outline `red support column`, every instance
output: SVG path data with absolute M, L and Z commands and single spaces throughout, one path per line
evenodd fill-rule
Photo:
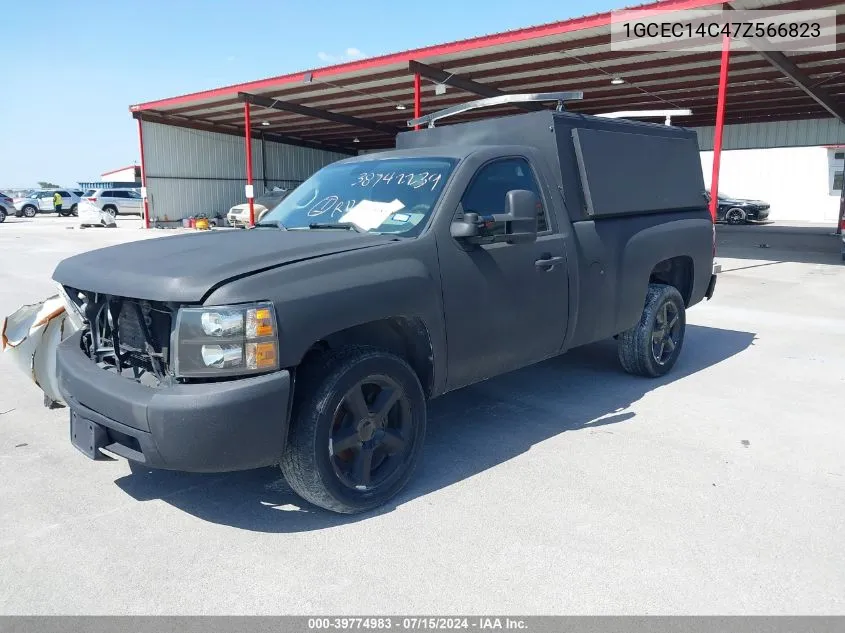
M 150 219 L 147 192 L 147 186 L 145 168 L 143 133 L 142 121 L 137 117 L 140 152 L 141 184 L 144 192 L 143 201 L 143 209 L 144 227 L 149 230 L 150 227 Z
M 253 183 L 252 145 L 251 138 L 250 103 L 244 102 L 245 141 L 246 161 L 246 171 L 247 185 L 252 187 Z M 249 209 L 249 216 L 250 226 L 254 226 L 255 221 L 254 212 L 254 192 L 249 192 L 252 194 L 248 197 Z
M 721 56 L 720 72 L 714 138 L 714 149 L 710 196 L 710 213 L 715 223 L 717 215 L 718 191 L 720 165 L 723 135 L 724 120 L 730 51 L 730 39 L 729 35 L 724 35 Z
M 421 117 L 421 77 L 419 73 L 414 73 L 414 118 L 418 118 Z M 415 125 L 415 130 L 419 130 L 419 125 Z

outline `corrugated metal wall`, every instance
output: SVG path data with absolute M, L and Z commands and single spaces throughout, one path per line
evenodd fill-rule
M 231 206 L 245 201 L 245 139 L 238 136 L 202 131 L 143 121 L 144 154 L 147 192 L 151 221 L 168 222 L 203 213 L 211 217 L 225 214 Z M 294 186 L 322 167 L 347 156 L 337 153 L 267 142 L 263 153 L 261 140 L 252 139 L 254 193 L 259 196 L 264 186 L 264 167 L 261 153 L 267 154 L 267 187 L 280 186 L 287 187 Z
M 723 150 L 787 147 L 801 147 L 845 144 L 845 124 L 834 118 L 818 119 L 729 125 L 724 127 Z M 715 130 L 712 126 L 695 128 L 698 135 L 699 146 L 702 151 L 712 150 Z

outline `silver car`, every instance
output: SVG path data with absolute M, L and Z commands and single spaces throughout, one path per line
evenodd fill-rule
M 61 215 L 65 217 L 77 214 L 81 191 L 69 189 L 37 189 L 29 193 L 26 197 L 14 199 L 15 217 L 24 216 L 28 218 L 33 218 L 39 213 L 55 213 L 53 197 L 57 191 L 62 197 L 62 208 Z
M 291 191 L 287 189 L 273 189 L 254 199 L 253 204 L 255 223 L 259 222 L 267 213 L 278 205 Z M 230 225 L 234 227 L 245 227 L 249 226 L 249 202 L 232 206 L 227 215 L 227 219 Z
M 114 216 L 128 214 L 143 215 L 143 200 L 139 190 L 132 188 L 113 188 L 111 189 L 94 189 L 86 191 L 82 196 L 85 201 Z

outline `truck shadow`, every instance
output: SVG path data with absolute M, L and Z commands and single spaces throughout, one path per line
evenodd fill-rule
M 293 494 L 276 467 L 235 473 L 209 475 L 151 470 L 132 463 L 130 474 L 114 482 L 130 496 L 140 501 L 160 499 L 203 520 L 248 530 L 272 533 L 289 533 L 316 530 L 364 520 L 391 511 L 403 503 L 446 487 L 505 462 L 529 450 L 534 445 L 566 431 L 581 432 L 617 424 L 648 424 L 627 408 L 652 390 L 713 366 L 741 352 L 753 344 L 754 333 L 690 325 L 687 329 L 685 348 L 672 373 L 655 381 L 623 374 L 617 362 L 615 341 L 610 340 L 579 348 L 561 356 L 446 395 L 431 403 L 425 450 L 421 464 L 408 487 L 386 507 L 359 516 L 338 515 L 311 506 Z

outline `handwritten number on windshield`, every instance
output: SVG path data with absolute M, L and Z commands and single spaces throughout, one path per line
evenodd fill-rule
M 413 173 L 398 173 L 394 172 L 388 173 L 363 172 L 358 175 L 356 182 L 352 182 L 352 186 L 375 187 L 380 183 L 391 183 L 395 179 L 397 185 L 404 185 L 415 189 L 419 189 L 425 186 L 429 186 L 432 191 L 436 189 L 442 179 L 442 174 L 424 171 Z

